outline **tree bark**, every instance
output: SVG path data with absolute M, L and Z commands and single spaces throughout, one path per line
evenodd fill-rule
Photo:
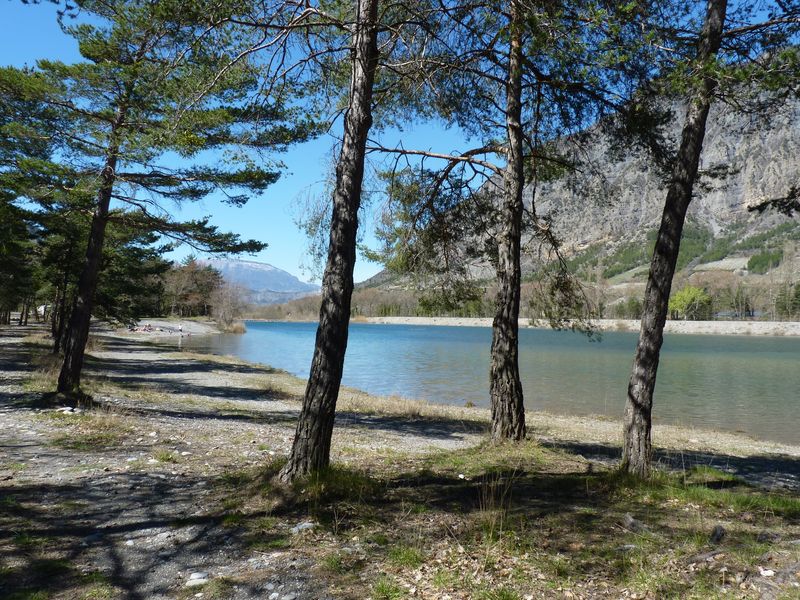
M 357 15 L 353 40 L 351 85 L 349 95 L 349 105 L 344 121 L 344 136 L 337 166 L 328 254 L 323 280 L 320 316 L 310 374 L 289 460 L 280 473 L 280 479 L 288 482 L 328 468 L 333 426 L 347 343 L 356 250 L 356 238 L 367 138 L 372 122 L 372 94 L 378 55 L 376 27 L 378 0 L 356 0 Z
M 716 82 L 713 77 L 703 76 L 694 88 L 688 103 L 679 149 L 675 161 L 651 264 L 645 292 L 640 332 L 628 387 L 624 424 L 622 470 L 641 477 L 648 477 L 651 469 L 652 449 L 651 443 L 652 403 L 672 281 L 679 251 L 682 231 L 698 169 L 709 111 Z M 709 0 L 702 32 L 699 39 L 696 65 L 703 70 L 717 54 L 720 47 L 728 0 Z
M 496 440 L 504 439 L 519 440 L 524 438 L 526 432 L 522 385 L 520 379 L 518 357 L 518 323 L 520 303 L 521 268 L 520 264 L 524 177 L 523 148 L 523 135 L 521 123 L 522 103 L 522 50 L 519 0 L 511 0 L 510 40 L 506 89 L 506 121 L 508 145 L 507 163 L 504 175 L 503 205 L 498 243 L 497 284 L 490 363 L 490 392 L 492 423 L 492 438 Z
M 58 381 L 57 391 L 62 394 L 71 395 L 80 393 L 80 380 L 86 346 L 88 339 L 92 309 L 100 271 L 104 240 L 113 188 L 116 180 L 116 168 L 118 160 L 119 144 L 116 138 L 118 130 L 125 120 L 126 111 L 123 105 L 118 110 L 110 132 L 110 142 L 101 174 L 96 206 L 92 218 L 86 254 L 67 328 L 64 349 L 64 358 Z

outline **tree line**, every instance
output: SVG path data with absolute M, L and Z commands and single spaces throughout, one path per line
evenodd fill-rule
M 166 260 L 150 248 L 123 245 L 123 250 L 109 243 L 104 250 L 104 270 L 97 287 L 93 316 L 110 323 L 131 326 L 144 317 L 206 318 L 216 320 L 224 330 L 243 317 L 247 303 L 247 292 L 225 281 L 219 271 L 191 256 L 178 263 Z M 51 239 L 40 238 L 32 242 L 21 262 L 8 262 L 15 270 L 5 268 L 2 273 L 10 280 L 24 277 L 21 291 L 15 286 L 5 286 L 0 294 L 0 324 L 11 324 L 11 312 L 18 309 L 17 324 L 27 326 L 29 322 L 48 323 L 53 340 L 53 353 L 62 352 L 69 315 L 77 290 L 77 260 L 67 266 L 72 270 L 61 272 L 50 265 Z
M 107 257 L 112 248 L 134 253 L 158 252 L 157 244 L 187 243 L 199 249 L 232 253 L 261 249 L 264 243 L 217 231 L 208 220 L 177 222 L 169 209 L 172 203 L 195 202 L 216 191 L 236 206 L 269 186 L 280 174 L 275 153 L 335 126 L 340 128 L 327 208 L 316 222 L 327 235 L 315 350 L 291 454 L 280 476 L 285 482 L 327 468 L 352 308 L 353 276 L 368 155 L 392 156 L 392 166 L 378 174 L 387 198 L 379 233 L 383 243 L 375 255 L 393 269 L 421 278 L 437 305 L 457 307 L 477 299 L 472 279 L 475 257 L 489 257 L 494 275 L 493 321 L 489 380 L 493 440 L 521 440 L 527 433 L 517 351 L 522 282 L 521 254 L 534 253 L 547 265 L 539 274 L 545 314 L 555 326 L 575 326 L 576 309 L 591 318 L 590 302 L 561 252 L 558 233 L 535 209 L 538 183 L 593 168 L 587 152 L 598 129 L 614 135 L 614 152 L 643 151 L 663 177 L 667 191 L 641 307 L 642 325 L 628 388 L 622 468 L 641 477 L 650 474 L 652 402 L 663 332 L 687 209 L 697 180 L 708 112 L 715 101 L 761 116 L 796 93 L 798 8 L 796 2 L 753 3 L 574 0 L 569 2 L 446 0 L 324 2 L 167 0 L 163 2 L 80 0 L 61 11 L 62 28 L 78 40 L 82 62 L 41 61 L 32 69 L 0 69 L 0 203 L 3 213 L 3 264 L 16 264 L 34 238 L 63 243 L 52 257 L 54 273 L 73 278 L 74 294 L 52 295 L 63 308 L 63 357 L 57 400 L 81 401 L 80 377 L 91 316 L 125 297 L 123 275 Z M 380 131 L 424 118 L 459 128 L 478 144 L 449 153 L 380 144 Z M 760 210 L 796 211 L 797 190 L 789 190 L 759 206 Z M 684 120 L 679 140 L 668 139 L 663 125 L 674 118 Z M 9 280 L 8 290 L 29 288 L 22 265 Z M 572 202 L 592 202 L 597 190 L 575 189 Z M 685 113 L 673 115 L 664 99 L 682 99 Z

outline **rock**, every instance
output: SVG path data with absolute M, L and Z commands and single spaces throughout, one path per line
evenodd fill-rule
M 207 572 L 197 571 L 199 572 L 192 572 L 189 576 L 188 580 L 185 585 L 188 587 L 196 587 L 204 585 L 208 583 L 209 579 L 209 573 Z
M 87 536 L 83 538 L 82 543 L 84 545 L 89 545 L 101 541 L 103 537 L 101 533 L 97 532 Z
M 716 525 L 713 530 L 709 538 L 709 542 L 712 544 L 717 544 L 721 542 L 723 538 L 727 535 L 727 531 L 725 529 L 722 525 Z
M 296 535 L 303 531 L 307 530 L 311 530 L 316 527 L 316 523 L 310 521 L 306 521 L 298 524 L 291 529 L 291 533 Z
M 758 569 L 761 576 L 766 577 L 772 577 L 775 575 L 775 571 L 771 569 L 765 569 L 759 566 Z
M 280 596 L 277 592 L 273 592 L 269 597 L 269 600 L 278 600 Z
M 640 521 L 634 518 L 630 513 L 627 513 L 622 517 L 621 522 L 622 526 L 627 529 L 634 532 L 642 532 L 647 531 L 647 527 Z
M 767 531 L 762 531 L 756 536 L 756 541 L 760 543 L 774 543 L 780 541 L 780 535 L 776 533 Z
M 298 596 L 294 593 L 290 593 L 283 595 L 281 598 L 281 600 L 295 600 L 297 597 Z
M 132 546 L 134 545 L 134 541 L 132 540 L 126 540 L 125 543 L 126 546 Z

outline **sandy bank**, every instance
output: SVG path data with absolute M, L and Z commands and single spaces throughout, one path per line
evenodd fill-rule
M 800 322 L 740 321 L 680 321 L 668 320 L 665 329 L 665 333 L 688 334 L 739 335 L 792 336 L 800 336 Z M 365 319 L 365 322 L 380 324 L 446 326 L 491 327 L 492 318 L 427 317 L 371 317 Z M 639 331 L 640 324 L 639 320 L 602 319 L 593 321 L 601 331 Z M 532 321 L 528 319 L 519 319 L 519 327 L 549 327 L 546 321 Z
M 216 324 L 210 321 L 203 321 L 180 319 L 163 319 L 153 318 L 140 320 L 133 329 L 121 328 L 99 332 L 100 334 L 116 336 L 139 338 L 174 337 L 182 335 L 187 336 L 218 334 L 221 333 Z

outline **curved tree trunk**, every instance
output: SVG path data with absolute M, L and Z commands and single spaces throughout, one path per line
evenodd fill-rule
M 328 467 L 335 412 L 347 343 L 356 250 L 356 238 L 367 138 L 372 122 L 371 106 L 373 86 L 378 55 L 376 25 L 378 0 L 361 0 L 357 2 L 357 21 L 353 38 L 352 69 L 349 105 L 344 122 L 344 134 L 341 151 L 337 164 L 328 255 L 322 286 L 320 316 L 310 374 L 289 460 L 280 474 L 280 479 L 289 482 Z
M 498 287 L 496 296 L 490 364 L 490 392 L 492 423 L 492 439 L 524 439 L 526 431 L 522 384 L 520 380 L 518 358 L 518 323 L 520 303 L 521 268 L 520 264 L 524 177 L 523 148 L 523 135 L 521 123 L 522 59 L 520 9 L 518 0 L 512 0 L 510 31 L 511 36 L 506 89 L 506 121 L 508 144 L 507 164 L 504 177 L 503 203 L 498 245 L 497 281 Z
M 91 315 L 94 304 L 94 298 L 100 271 L 104 240 L 113 188 L 115 182 L 119 148 L 116 142 L 112 142 L 109 147 L 101 177 L 101 185 L 98 191 L 97 202 L 92 218 L 87 249 L 74 303 L 65 335 L 64 358 L 58 381 L 57 391 L 62 394 L 71 395 L 80 393 L 80 380 L 86 346 L 88 339 Z M 125 111 L 121 107 L 118 111 L 111 133 L 112 140 L 125 119 Z
M 688 104 L 680 145 L 674 166 L 646 286 L 640 332 L 628 388 L 624 424 L 622 469 L 641 478 L 650 475 L 652 453 L 651 440 L 651 420 L 652 402 L 672 281 L 678 256 L 682 231 L 698 169 L 708 114 L 716 81 L 710 77 L 704 77 L 695 87 Z M 716 56 L 720 46 L 727 5 L 727 0 L 709 0 L 703 29 L 698 44 L 697 63 L 701 68 Z

